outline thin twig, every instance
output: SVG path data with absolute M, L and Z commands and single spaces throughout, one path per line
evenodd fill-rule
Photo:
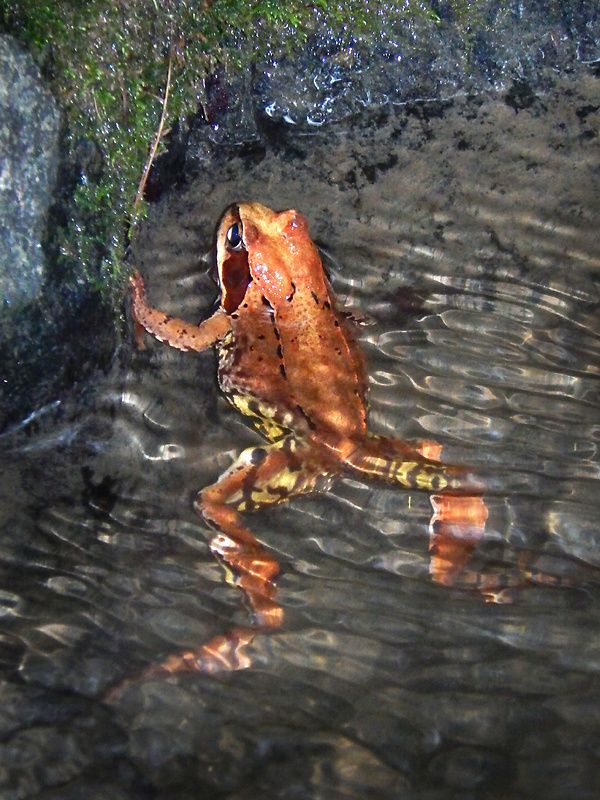
M 151 167 L 155 158 L 158 147 L 163 134 L 163 128 L 165 122 L 171 81 L 172 63 L 172 51 L 169 56 L 167 79 L 162 104 L 162 112 L 158 128 L 154 140 L 144 167 L 143 173 L 138 187 L 133 210 L 135 219 L 136 212 L 143 198 L 145 187 Z

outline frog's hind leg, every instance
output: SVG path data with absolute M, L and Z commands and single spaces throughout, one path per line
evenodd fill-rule
M 441 447 L 432 442 L 424 442 L 416 444 L 408 444 L 398 439 L 381 436 L 369 436 L 360 441 L 342 440 L 322 443 L 330 450 L 334 452 L 346 469 L 359 477 L 379 480 L 406 488 L 424 491 L 463 494 L 482 491 L 483 485 L 468 469 L 440 463 Z
M 243 590 L 255 618 L 256 627 L 236 627 L 196 649 L 173 655 L 157 666 L 152 667 L 144 673 L 143 677 L 186 672 L 199 672 L 210 673 L 242 669 L 251 666 L 251 661 L 244 651 L 259 631 L 275 630 L 282 625 L 284 613 L 275 596 L 275 579 L 279 572 L 279 564 L 260 544 L 241 520 L 240 513 L 283 502 L 294 496 L 324 489 L 329 480 L 322 470 L 308 465 L 302 457 L 302 446 L 290 438 L 272 444 L 246 449 L 216 483 L 201 491 L 195 500 L 195 508 L 206 521 L 219 530 L 210 542 L 211 550 L 233 574 L 235 585 Z
M 433 582 L 451 587 L 462 578 L 472 553 L 484 535 L 488 514 L 488 508 L 482 495 L 483 484 L 466 469 L 440 463 L 442 447 L 433 442 L 426 442 L 410 445 L 399 440 L 380 436 L 371 436 L 358 443 L 348 443 L 343 458 L 344 463 L 354 474 L 430 493 L 433 512 L 429 525 L 430 543 L 430 572 Z M 473 588 L 484 589 L 474 584 Z
M 291 497 L 323 489 L 329 479 L 316 469 L 311 470 L 302 459 L 302 447 L 289 437 L 267 446 L 248 449 L 242 453 L 231 468 L 214 484 L 203 490 L 198 496 L 195 503 L 196 510 L 219 531 L 210 542 L 211 549 L 237 576 L 236 584 L 244 590 L 259 625 L 266 627 L 280 627 L 283 611 L 273 600 L 274 590 L 273 582 L 279 571 L 278 563 L 268 554 L 242 522 L 240 512 L 254 511 L 263 507 L 287 501 Z

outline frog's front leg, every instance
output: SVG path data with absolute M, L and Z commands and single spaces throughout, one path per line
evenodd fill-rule
M 230 330 L 231 326 L 230 319 L 220 307 L 210 318 L 199 325 L 194 325 L 177 318 L 169 316 L 158 310 L 146 304 L 143 280 L 140 274 L 136 272 L 131 276 L 130 281 L 132 288 L 132 313 L 136 326 L 136 340 L 142 345 L 141 336 L 143 329 L 160 341 L 183 351 L 194 350 L 200 352 L 206 349 L 225 336 Z
M 200 492 L 195 503 L 196 510 L 212 526 L 219 530 L 210 542 L 211 551 L 235 574 L 235 584 L 243 590 L 255 617 L 256 627 L 236 627 L 196 649 L 173 655 L 159 665 L 149 668 L 142 677 L 189 672 L 213 673 L 219 671 L 231 671 L 249 667 L 251 662 L 244 650 L 260 630 L 274 630 L 283 623 L 284 611 L 276 602 L 274 581 L 279 572 L 279 564 L 262 546 L 242 522 L 240 513 L 285 501 L 294 496 L 325 489 L 330 479 L 316 464 L 310 465 L 307 447 L 288 437 L 278 442 L 245 450 L 217 482 Z

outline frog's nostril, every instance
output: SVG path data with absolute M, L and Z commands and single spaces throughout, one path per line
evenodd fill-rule
M 284 223 L 281 228 L 282 233 L 299 233 L 308 231 L 308 224 L 306 218 L 299 212 L 293 209 L 291 209 L 279 213 Z

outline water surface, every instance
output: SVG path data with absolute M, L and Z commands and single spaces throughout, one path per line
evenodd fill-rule
M 483 536 L 464 567 L 447 586 L 431 580 L 430 497 L 342 478 L 327 495 L 309 497 L 245 517 L 248 525 L 282 565 L 278 597 L 287 615 L 280 631 L 253 640 L 251 669 L 218 676 L 194 675 L 134 682 L 111 706 L 101 700 L 109 687 L 180 649 L 196 646 L 250 618 L 245 602 L 208 549 L 209 532 L 190 506 L 196 492 L 216 479 L 241 449 L 259 439 L 217 393 L 214 354 L 186 355 L 147 340 L 147 350 L 124 346 L 110 371 L 81 398 L 47 407 L 4 437 L 0 546 L 3 692 L 0 716 L 0 783 L 2 798 L 197 798 L 450 798 L 597 798 L 600 769 L 600 458 L 599 172 L 600 88 L 596 77 L 569 78 L 518 113 L 499 95 L 392 111 L 387 119 L 295 138 L 295 151 L 269 151 L 256 158 L 232 154 L 202 179 L 156 204 L 133 242 L 132 260 L 147 278 L 149 300 L 163 310 L 195 322 L 209 312 L 217 294 L 209 273 L 212 231 L 223 209 L 233 200 L 254 199 L 276 208 L 295 206 L 307 216 L 339 297 L 366 317 L 359 334 L 369 361 L 372 430 L 404 438 L 437 440 L 450 460 L 487 476 L 489 516 Z M 499 591 L 485 593 L 476 587 L 489 578 Z

